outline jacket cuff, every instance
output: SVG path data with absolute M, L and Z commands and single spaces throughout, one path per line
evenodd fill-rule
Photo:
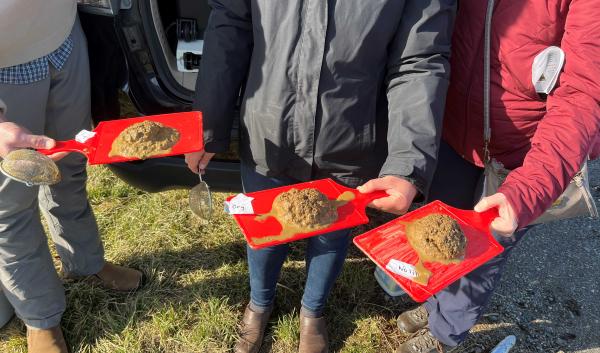
M 410 173 L 412 174 L 407 176 L 399 175 L 394 175 L 390 174 L 382 175 L 383 176 L 389 175 L 398 177 L 403 179 L 409 182 L 414 185 L 417 190 L 417 193 L 412 201 L 417 203 L 422 202 L 425 200 L 425 187 L 420 179 L 416 177 L 414 173 Z
M 228 152 L 229 148 L 230 142 L 229 140 L 205 140 L 204 146 L 204 150 L 207 152 L 214 153 L 221 153 Z
M 513 209 L 517 218 L 517 229 L 523 228 L 527 226 L 534 220 L 542 214 L 539 212 L 541 214 L 536 215 L 534 211 L 527 207 L 525 201 L 520 197 L 521 193 L 519 192 L 518 188 L 513 185 L 506 185 L 506 183 L 499 187 L 498 192 L 503 194 Z
M 420 202 L 424 200 L 427 194 L 428 186 L 427 179 L 415 168 L 413 166 L 400 161 L 396 158 L 391 158 L 389 156 L 380 171 L 379 177 L 390 176 L 395 176 L 406 180 L 415 186 L 418 192 L 413 202 Z

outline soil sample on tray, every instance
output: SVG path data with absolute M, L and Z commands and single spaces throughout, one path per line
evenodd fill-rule
M 180 135 L 176 129 L 166 126 L 158 122 L 150 121 L 145 121 L 131 125 L 123 130 L 113 142 L 109 157 L 119 156 L 129 158 L 134 158 L 145 159 L 153 156 L 162 155 L 170 152 L 173 146 L 179 141 Z
M 258 216 L 256 220 L 263 221 L 270 217 L 276 218 L 282 227 L 282 231 L 280 235 L 262 237 L 253 239 L 256 244 L 262 244 L 273 241 L 288 239 L 299 233 L 306 233 L 317 230 L 327 228 L 336 221 L 338 217 L 337 208 L 352 200 L 355 195 L 351 192 L 346 192 L 342 194 L 335 200 L 331 200 L 325 195 L 315 188 L 299 189 L 291 189 L 278 195 L 273 202 L 271 212 Z
M 441 214 L 432 214 L 409 223 L 407 231 L 407 237 L 410 244 L 423 260 L 431 262 L 446 262 L 461 259 L 464 255 L 466 244 L 466 239 L 457 221 L 449 216 Z
M 447 215 L 439 214 L 432 214 L 411 222 L 406 226 L 406 235 L 409 243 L 419 256 L 419 261 L 416 266 L 418 277 L 412 280 L 425 286 L 431 274 L 431 272 L 423 266 L 423 262 L 435 262 L 445 264 L 457 263 L 463 260 L 467 242 L 466 238 L 457 221 Z
M 313 188 L 300 190 L 292 189 L 277 196 L 273 202 L 272 211 L 274 211 L 279 221 L 298 228 L 302 228 L 307 230 L 323 228 L 334 222 L 337 218 L 337 207 L 324 194 Z

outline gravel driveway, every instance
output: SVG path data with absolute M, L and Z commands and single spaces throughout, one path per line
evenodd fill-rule
M 517 344 L 511 352 L 571 352 L 600 353 L 600 220 L 578 219 L 539 226 L 529 232 L 518 248 L 513 251 L 500 287 L 495 294 L 484 318 L 459 352 L 463 353 L 484 352 L 507 335 L 512 334 L 517 336 Z M 590 170 L 592 192 L 597 204 L 600 205 L 600 160 L 591 163 Z

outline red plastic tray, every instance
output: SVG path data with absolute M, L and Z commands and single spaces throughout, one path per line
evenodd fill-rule
M 87 156 L 89 164 L 106 164 L 136 160 L 139 158 L 129 158 L 118 156 L 109 157 L 109 153 L 112 147 L 112 144 L 116 137 L 126 128 L 133 124 L 148 120 L 162 123 L 164 125 L 177 129 L 180 134 L 180 139 L 168 154 L 157 155 L 148 158 L 155 158 L 173 155 L 178 155 L 202 150 L 203 146 L 202 121 L 202 116 L 201 112 L 195 111 L 160 115 L 156 115 L 107 121 L 100 122 L 93 131 L 97 134 L 84 143 L 80 143 L 74 140 L 64 141 L 57 141 L 56 148 L 45 150 L 42 149 L 38 152 L 48 155 L 60 152 L 78 152 Z
M 426 205 L 372 230 L 362 234 L 354 238 L 355 245 L 361 250 L 409 294 L 416 302 L 423 302 L 433 295 L 502 252 L 503 248 L 494 238 L 489 229 L 491 222 L 498 216 L 497 208 L 481 213 L 454 208 L 439 201 L 434 201 Z M 432 273 L 426 286 L 416 283 L 409 279 L 389 271 L 386 266 L 392 258 L 415 266 L 418 261 L 418 256 L 407 241 L 405 234 L 405 223 L 421 218 L 432 213 L 439 213 L 448 215 L 457 220 L 467 239 L 465 259 L 459 263 L 446 265 L 426 262 L 424 264 Z
M 252 204 L 255 214 L 251 215 L 233 215 L 251 248 L 257 249 L 295 241 L 314 236 L 338 230 L 349 228 L 368 223 L 369 219 L 366 215 L 365 209 L 368 204 L 375 199 L 388 196 L 385 192 L 381 191 L 367 194 L 363 194 L 354 189 L 343 186 L 330 179 L 319 180 L 301 183 L 245 194 L 254 198 Z M 344 192 L 350 191 L 355 194 L 355 199 L 338 208 L 338 220 L 329 227 L 311 232 L 297 234 L 285 240 L 279 240 L 258 244 L 254 243 L 254 238 L 277 235 L 281 232 L 282 228 L 279 222 L 271 216 L 265 221 L 256 221 L 257 215 L 267 213 L 271 210 L 272 204 L 277 195 L 293 188 L 297 189 L 316 188 L 330 199 L 335 199 Z M 235 196 L 229 196 L 228 201 Z

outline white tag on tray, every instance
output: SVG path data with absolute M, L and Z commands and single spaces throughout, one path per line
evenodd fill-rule
M 253 198 L 240 193 L 228 201 L 225 201 L 224 206 L 225 212 L 229 214 L 255 214 L 252 206 L 252 202 Z
M 395 259 L 391 259 L 386 266 L 386 269 L 396 274 L 409 279 L 415 279 L 418 275 L 416 268 L 412 265 Z
M 91 131 L 86 130 L 82 130 L 75 136 L 75 140 L 80 143 L 84 143 L 88 140 L 96 135 L 96 133 Z

